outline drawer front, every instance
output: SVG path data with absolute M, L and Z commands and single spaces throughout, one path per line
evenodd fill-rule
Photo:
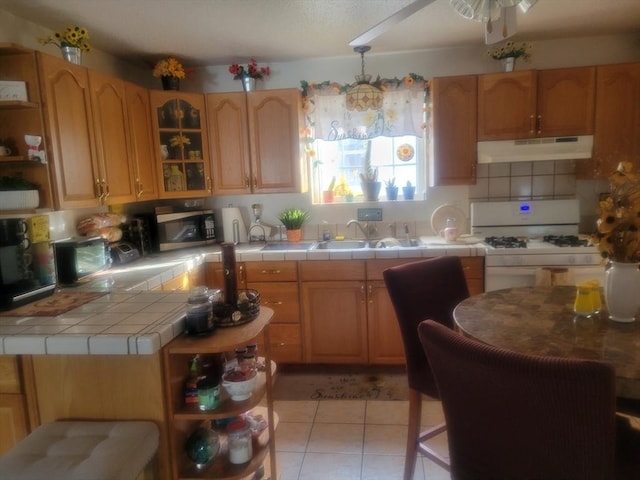
M 426 260 L 428 258 L 422 257 L 415 257 L 417 258 L 396 259 L 367 260 L 367 280 L 383 280 L 383 271 L 388 268 L 399 265 L 408 263 L 412 263 L 418 261 Z
M 280 262 L 274 261 L 265 261 L 263 262 L 245 262 L 246 274 L 246 279 L 248 283 L 257 282 L 276 282 L 297 281 L 298 277 L 297 270 L 297 262 L 293 261 L 284 261 Z
M 297 283 L 289 282 L 263 282 L 261 283 L 249 283 L 247 287 L 257 290 L 260 294 L 260 305 L 274 309 L 274 315 L 271 321 L 272 325 L 282 323 L 300 323 L 299 291 Z
M 304 261 L 300 262 L 300 272 L 302 281 L 334 281 L 365 280 L 365 261 L 357 260 L 341 260 L 339 261 Z

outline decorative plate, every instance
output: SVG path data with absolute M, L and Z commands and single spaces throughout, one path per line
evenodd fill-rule
M 405 162 L 409 161 L 413 158 L 415 154 L 415 150 L 411 145 L 407 144 L 402 144 L 397 148 L 396 153 L 398 159 Z
M 444 228 L 446 221 L 450 218 L 454 220 L 458 228 L 459 234 L 465 233 L 467 225 L 467 220 L 465 214 L 458 208 L 452 205 L 445 204 L 435 209 L 431 217 L 431 226 L 435 235 L 439 235 L 439 232 Z

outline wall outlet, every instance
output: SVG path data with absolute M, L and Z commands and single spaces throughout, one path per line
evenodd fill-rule
M 382 208 L 357 208 L 357 221 L 382 221 L 383 219 L 382 212 Z

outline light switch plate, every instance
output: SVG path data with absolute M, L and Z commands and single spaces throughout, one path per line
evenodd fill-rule
M 382 212 L 382 208 L 357 208 L 357 217 L 358 221 L 382 221 L 383 219 Z

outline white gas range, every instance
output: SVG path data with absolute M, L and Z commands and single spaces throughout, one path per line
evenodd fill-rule
M 579 236 L 579 201 L 575 199 L 561 200 L 547 200 L 471 203 L 471 235 L 484 239 L 486 247 L 485 268 L 485 290 L 490 291 L 505 288 L 523 286 L 565 284 L 575 284 L 585 280 L 596 279 L 602 282 L 604 277 L 602 259 L 596 247 L 589 245 L 588 240 Z

